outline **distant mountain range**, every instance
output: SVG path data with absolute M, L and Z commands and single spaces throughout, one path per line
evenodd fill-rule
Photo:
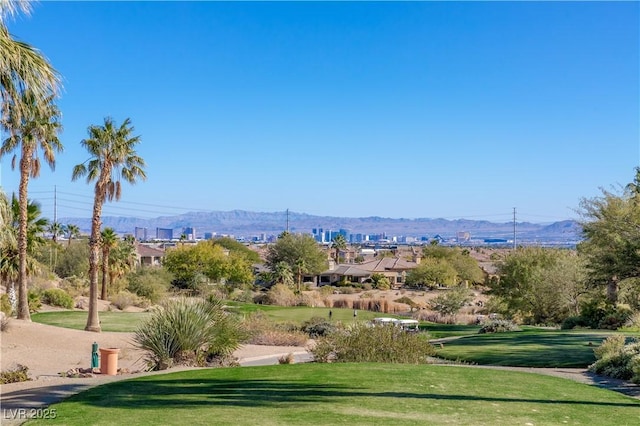
M 262 234 L 277 235 L 288 228 L 291 232 L 311 233 L 313 228 L 336 232 L 344 228 L 352 234 L 385 235 L 389 237 L 409 236 L 418 238 L 439 235 L 444 238 L 454 238 L 458 232 L 469 232 L 472 239 L 512 239 L 514 234 L 514 222 L 497 223 L 481 220 L 471 220 L 461 219 L 455 220 L 420 218 L 416 219 L 372 217 L 353 218 L 309 215 L 304 213 L 287 212 L 275 212 L 269 213 L 234 210 L 223 212 L 193 212 L 172 216 L 164 216 L 148 219 L 129 217 L 113 217 L 107 216 L 102 218 L 103 226 L 112 228 L 121 234 L 133 234 L 136 227 L 148 229 L 148 235 L 154 238 L 156 228 L 174 229 L 174 236 L 179 237 L 185 227 L 195 228 L 197 237 L 201 237 L 207 232 L 248 238 Z M 571 219 L 547 224 L 540 224 L 521 222 L 516 222 L 516 235 L 518 241 L 565 242 L 578 242 L 581 238 L 581 226 Z M 61 218 L 59 222 L 76 224 L 84 232 L 90 232 L 91 218 Z

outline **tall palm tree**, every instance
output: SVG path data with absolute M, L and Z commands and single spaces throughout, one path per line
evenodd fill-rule
M 14 289 L 20 277 L 20 259 L 16 235 L 19 226 L 18 221 L 18 217 L 20 208 L 18 200 L 13 196 L 11 202 L 11 207 L 7 206 L 7 210 L 3 214 L 9 225 L 9 233 L 7 233 L 0 243 L 0 279 L 9 284 L 8 289 Z M 27 277 L 40 272 L 40 266 L 33 255 L 38 247 L 46 242 L 42 235 L 48 224 L 48 220 L 41 217 L 41 212 L 40 205 L 36 202 L 31 201 L 28 203 L 27 226 L 27 253 L 25 269 Z
M 45 104 L 39 106 L 36 96 L 28 90 L 21 95 L 21 103 L 10 102 L 3 105 L 4 112 L 0 121 L 2 126 L 9 134 L 0 147 L 0 157 L 15 151 L 12 161 L 12 168 L 15 168 L 16 162 L 19 156 L 20 181 L 19 186 L 19 216 L 18 248 L 20 260 L 20 273 L 18 293 L 18 319 L 30 320 L 27 295 L 27 276 L 26 272 L 27 252 L 27 227 L 28 189 L 29 179 L 38 177 L 40 172 L 40 164 L 39 151 L 41 150 L 44 159 L 53 170 L 55 166 L 55 153 L 64 150 L 57 136 L 61 129 L 60 113 L 53 101 L 53 96 L 49 96 Z
M 78 226 L 73 224 L 68 224 L 65 226 L 67 237 L 68 235 L 68 246 L 71 245 L 71 242 L 73 238 L 78 238 L 80 235 L 80 230 Z
M 101 300 L 107 300 L 108 295 L 107 292 L 107 288 L 109 283 L 109 260 L 111 251 L 118 246 L 119 238 L 114 229 L 107 227 L 101 233 L 101 237 L 100 242 L 102 250 L 102 273 Z
M 104 118 L 104 125 L 91 125 L 88 129 L 89 138 L 82 140 L 81 144 L 86 148 L 91 156 L 87 161 L 74 167 L 72 177 L 72 181 L 86 175 L 87 184 L 95 180 L 94 200 L 91 233 L 89 244 L 90 250 L 89 267 L 90 289 L 89 308 L 88 319 L 84 330 L 100 332 L 100 327 L 97 306 L 98 268 L 99 261 L 101 220 L 102 208 L 105 201 L 119 200 L 121 193 L 121 178 L 134 185 L 138 178 L 145 180 L 144 161 L 136 152 L 135 147 L 140 141 L 140 136 L 132 136 L 134 129 L 128 117 L 119 128 L 111 118 Z
M 47 230 L 51 235 L 52 240 L 54 243 L 58 243 L 57 242 L 58 237 L 64 234 L 64 228 L 62 224 L 58 222 L 52 222 L 49 226 Z
M 36 49 L 26 43 L 15 40 L 10 34 L 6 25 L 6 21 L 21 12 L 27 15 L 31 12 L 31 2 L 21 1 L 0 0 L 0 96 L 4 113 L 6 104 L 14 104 L 14 108 L 28 112 L 29 106 L 21 103 L 22 94 L 28 90 L 33 94 L 37 101 L 37 105 L 46 107 L 46 99 L 58 92 L 60 88 L 60 76 L 45 57 Z
M 336 265 L 337 264 L 339 263 L 339 255 L 340 251 L 346 249 L 347 245 L 347 243 L 346 238 L 341 234 L 337 234 L 333 239 L 332 243 L 332 247 L 335 251 L 334 256 Z

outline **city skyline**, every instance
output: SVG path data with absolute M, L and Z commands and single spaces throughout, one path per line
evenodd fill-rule
M 138 150 L 147 163 L 148 180 L 134 186 L 124 185 L 121 202 L 105 204 L 104 216 L 156 217 L 194 211 L 296 211 L 320 216 L 510 220 L 516 207 L 518 221 L 545 223 L 576 218 L 580 200 L 600 195 L 600 188 L 618 187 L 632 181 L 639 162 L 639 6 L 637 2 L 231 2 L 36 2 L 32 15 L 7 22 L 12 35 L 39 48 L 62 74 L 64 87 L 60 102 L 65 152 L 58 154 L 55 173 L 43 167 L 41 177 L 30 181 L 29 197 L 41 203 L 45 217 L 90 217 L 94 186 L 71 181 L 71 168 L 89 157 L 79 146 L 88 126 L 111 116 L 119 123 L 129 116 L 142 140 Z M 11 155 L 1 158 L 0 182 L 8 195 L 17 190 L 18 172 L 10 170 Z

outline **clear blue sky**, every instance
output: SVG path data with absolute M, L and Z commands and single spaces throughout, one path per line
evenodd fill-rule
M 122 201 L 105 205 L 104 215 L 155 217 L 191 211 L 291 211 L 328 216 L 511 220 L 514 206 L 519 221 L 546 222 L 574 218 L 581 198 L 600 195 L 600 188 L 629 183 L 640 160 L 639 133 L 640 25 L 639 2 L 407 2 L 230 3 L 219 2 L 45 2 L 36 3 L 31 17 L 20 17 L 7 25 L 14 36 L 38 47 L 64 76 L 64 91 L 59 103 L 63 116 L 65 152 L 58 154 L 55 173 L 44 167 L 41 177 L 30 182 L 30 196 L 42 203 L 45 216 L 53 217 L 53 193 L 56 185 L 58 217 L 90 217 L 93 186 L 71 180 L 71 168 L 89 157 L 80 145 L 89 124 L 99 124 L 109 115 L 119 123 L 129 116 L 142 140 L 138 150 L 147 163 L 148 180 L 134 186 L 124 185 Z M 19 177 L 7 157 L 2 159 L 2 185 L 8 194 L 17 189 Z

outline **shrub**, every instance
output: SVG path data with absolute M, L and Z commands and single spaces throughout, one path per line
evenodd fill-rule
M 63 279 L 60 283 L 59 288 L 67 292 L 67 294 L 73 298 L 80 296 L 89 296 L 89 279 L 73 276 L 72 276 Z
M 39 292 L 34 291 L 29 289 L 28 294 L 28 304 L 30 313 L 32 313 L 36 312 L 40 309 L 42 305 L 40 296 Z
M 631 316 L 624 325 L 624 330 L 633 331 L 640 331 L 640 312 L 637 312 Z
M 151 369 L 159 370 L 168 368 L 175 364 L 204 365 L 209 364 L 217 358 L 230 356 L 239 345 L 243 337 L 242 332 L 235 318 L 225 313 L 221 301 L 209 301 L 181 298 L 168 301 L 156 308 L 151 317 L 142 323 L 135 332 L 133 338 L 139 347 L 147 352 L 145 360 Z
M 128 291 L 121 291 L 110 298 L 111 304 L 120 310 L 123 310 L 130 306 L 145 307 L 149 307 L 149 302 L 148 300 Z
M 587 320 L 581 316 L 570 316 L 572 317 L 568 317 L 562 322 L 561 326 L 561 330 L 571 330 L 577 327 L 588 327 Z
M 430 357 L 435 355 L 435 350 L 428 340 L 427 335 L 420 333 L 406 333 L 398 327 L 374 327 L 361 323 L 356 323 L 350 328 L 336 331 L 318 339 L 314 347 L 309 350 L 317 362 L 374 362 L 419 364 L 428 362 Z
M 483 323 L 481 328 L 478 333 L 480 334 L 489 333 L 498 333 L 505 332 L 520 331 L 520 328 L 514 323 L 512 321 L 499 319 L 494 319 Z
M 266 303 L 271 305 L 286 306 L 293 306 L 297 305 L 298 299 L 294 292 L 289 287 L 283 284 L 279 283 L 269 289 L 266 295 Z
M 32 380 L 28 376 L 28 367 L 23 365 L 19 365 L 15 368 L 0 372 L 0 384 L 4 384 L 22 382 Z
M 288 354 L 283 356 L 278 359 L 278 363 L 281 364 L 294 364 L 294 357 L 292 353 L 288 353 Z
M 0 311 L 4 313 L 8 318 L 12 315 L 13 311 L 9 297 L 7 294 L 2 294 L 2 296 L 0 296 Z
M 624 335 L 614 335 L 607 338 L 600 347 L 594 349 L 594 353 L 597 359 L 596 362 L 589 366 L 589 371 L 602 375 L 613 378 L 625 380 L 632 380 L 637 383 L 640 382 L 640 371 L 638 370 L 640 362 L 640 342 L 636 340 L 626 344 Z
M 159 303 L 166 295 L 171 285 L 171 281 L 172 277 L 170 273 L 162 268 L 143 267 L 128 276 L 128 281 L 127 290 L 141 297 L 145 298 L 154 304 Z
M 473 299 L 472 295 L 469 290 L 463 287 L 456 287 L 445 291 L 434 298 L 429 303 L 431 309 L 445 316 L 453 316 L 457 314 L 464 305 Z
M 72 309 L 74 306 L 74 302 L 73 298 L 62 289 L 48 289 L 43 292 L 41 299 L 43 303 L 53 306 L 55 306 L 67 309 Z
M 327 335 L 332 332 L 336 331 L 337 329 L 336 325 L 328 321 L 322 317 L 313 317 L 309 320 L 304 322 L 302 326 L 302 331 L 308 334 L 309 337 L 313 339 Z
M 247 316 L 242 323 L 242 327 L 246 334 L 248 343 L 259 345 L 286 346 L 301 346 L 305 345 L 308 339 L 307 335 L 300 331 L 295 325 L 289 324 L 278 324 L 271 321 L 262 311 L 256 311 Z

